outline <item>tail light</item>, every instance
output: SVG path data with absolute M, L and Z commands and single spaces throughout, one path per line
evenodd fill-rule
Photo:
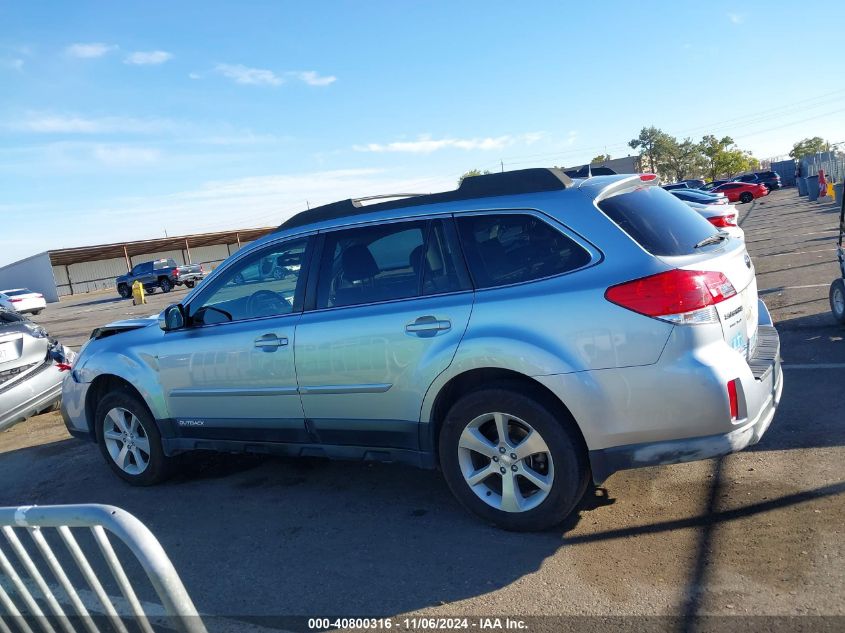
M 713 271 L 694 271 L 675 269 L 612 286 L 606 290 L 605 297 L 608 301 L 640 314 L 678 324 L 695 324 L 718 323 L 719 318 L 715 305 L 735 295 L 736 291 L 732 284 L 722 273 Z
M 178 267 L 176 268 L 171 269 L 170 274 L 173 277 L 178 277 L 178 273 L 179 271 Z
M 202 265 L 200 265 L 199 270 L 200 272 L 204 272 L 204 269 Z
M 737 388 L 736 384 L 738 379 L 735 379 L 727 382 L 727 392 L 728 396 L 731 421 L 737 420 L 739 416 L 738 407 L 738 401 Z
M 55 366 L 60 371 L 67 371 L 71 370 L 72 366 L 71 364 L 63 362 L 57 362 Z
M 17 298 L 13 298 L 9 300 L 12 302 L 10 303 L 15 303 L 23 301 L 23 299 Z
M 649 173 L 645 173 L 640 175 L 640 180 L 644 182 L 654 181 L 657 177 L 657 175 L 655 174 Z
M 729 214 L 727 215 L 711 217 L 707 218 L 707 219 L 713 226 L 721 228 L 728 227 L 736 227 L 736 214 Z

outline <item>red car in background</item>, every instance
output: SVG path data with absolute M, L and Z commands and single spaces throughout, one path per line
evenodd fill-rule
M 709 193 L 722 193 L 727 197 L 730 202 L 737 202 L 746 203 L 750 202 L 754 199 L 767 195 L 769 191 L 765 185 L 758 183 L 732 182 L 727 182 L 712 189 Z

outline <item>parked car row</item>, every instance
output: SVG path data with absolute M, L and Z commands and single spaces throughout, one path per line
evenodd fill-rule
M 191 450 L 241 451 L 402 462 L 428 468 L 439 466 L 457 500 L 484 520 L 512 530 L 536 530 L 560 523 L 578 504 L 591 478 L 598 485 L 617 470 L 713 457 L 757 443 L 773 418 L 783 387 L 778 335 L 757 289 L 753 265 L 743 242 L 727 232 L 736 210 L 717 195 L 687 202 L 660 188 L 654 174 L 570 178 L 556 169 L 533 169 L 464 178 L 458 190 L 361 206 L 350 199 L 303 212 L 227 259 L 180 303 L 167 307 L 159 317 L 119 322 L 96 329 L 63 381 L 62 415 L 71 435 L 95 442 L 115 475 L 137 486 L 162 482 L 177 464 L 174 456 Z
M 733 204 L 729 204 L 728 198 L 723 193 L 710 193 L 693 189 L 674 189 L 669 192 L 684 202 L 714 226 L 740 240 L 744 241 L 744 232 L 737 224 L 738 213 L 736 208 Z
M 664 185 L 663 188 L 669 190 L 701 190 L 706 192 L 723 193 L 730 202 L 748 203 L 757 198 L 767 195 L 769 191 L 781 188 L 781 179 L 778 173 L 773 171 L 762 171 L 749 174 L 745 174 L 728 180 L 717 180 L 707 183 L 699 179 L 689 179 Z

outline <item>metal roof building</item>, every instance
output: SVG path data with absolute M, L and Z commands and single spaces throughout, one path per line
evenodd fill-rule
M 26 287 L 43 294 L 49 303 L 58 301 L 61 296 L 72 295 L 107 288 L 114 288 L 114 277 L 124 274 L 139 262 L 162 258 L 172 258 L 179 264 L 193 263 L 202 264 L 207 268 L 213 268 L 243 246 L 276 229 L 276 227 L 259 228 L 198 234 L 53 250 L 47 251 L 0 267 L 0 289 Z

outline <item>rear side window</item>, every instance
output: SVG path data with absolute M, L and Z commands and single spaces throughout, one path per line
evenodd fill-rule
M 477 288 L 484 288 L 530 281 L 559 274 L 579 268 L 589 263 L 591 256 L 584 248 L 539 218 L 525 214 L 481 215 L 457 216 L 456 221 L 470 271 Z
M 615 195 L 599 202 L 598 206 L 604 213 L 634 240 L 647 251 L 656 256 L 670 256 L 691 254 L 696 252 L 695 245 L 702 240 L 713 235 L 718 231 L 701 216 L 681 201 L 659 187 L 641 187 L 628 192 Z

